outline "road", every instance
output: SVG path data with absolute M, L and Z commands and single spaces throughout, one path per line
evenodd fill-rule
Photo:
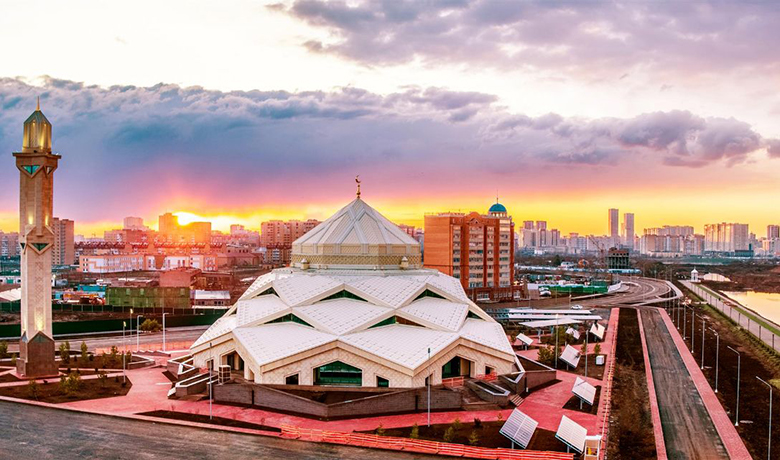
M 72 338 L 68 339 L 72 350 L 78 350 L 81 342 L 85 342 L 90 350 L 111 348 L 114 344 L 121 350 L 125 344 L 129 350 L 134 350 L 136 343 L 136 335 L 128 333 L 123 342 L 122 334 L 100 335 L 91 336 L 84 338 Z M 166 329 L 166 343 L 194 341 L 209 327 L 207 326 L 194 326 L 190 327 L 170 328 Z M 139 343 L 143 344 L 148 343 L 162 343 L 162 332 L 158 333 L 143 333 L 138 337 Z M 18 351 L 18 341 L 14 340 L 8 342 L 9 351 Z M 64 339 L 56 339 L 55 346 L 65 341 Z
M 334 459 L 367 460 L 394 459 L 430 459 L 435 457 L 388 451 L 294 441 L 273 438 L 147 422 L 38 407 L 0 401 L 0 418 L 4 424 L 3 434 L 0 438 L 0 458 L 69 459 L 93 458 L 106 459 L 225 459 Z
M 656 391 L 661 421 L 668 458 L 673 459 L 707 459 L 728 458 L 725 448 L 677 349 L 658 311 L 654 308 L 640 308 L 649 354 L 649 358 Z

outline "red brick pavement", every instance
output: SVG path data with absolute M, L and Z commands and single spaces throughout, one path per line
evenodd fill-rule
M 660 314 L 675 343 L 680 354 L 712 420 L 731 459 L 751 459 L 750 455 L 731 420 L 726 413 L 685 343 L 665 310 L 659 309 Z
M 657 456 L 658 460 L 664 460 L 668 459 L 666 450 L 658 403 L 650 360 L 643 326 L 642 317 L 639 311 L 637 311 L 640 335 L 642 345 L 647 383 L 649 396 L 649 401 L 653 426 Z

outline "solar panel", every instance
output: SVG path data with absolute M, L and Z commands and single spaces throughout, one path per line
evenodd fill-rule
M 532 344 L 533 340 L 527 336 L 521 333 L 518 333 L 516 337 L 516 343 L 518 341 L 527 346 L 528 346 Z
M 572 335 L 577 341 L 579 339 L 580 335 L 579 331 L 571 327 L 570 327 L 566 330 L 566 334 L 568 335 Z
M 563 352 L 561 353 L 560 358 L 571 367 L 576 368 L 578 365 L 580 358 L 580 352 L 574 348 L 567 344 Z
M 592 406 L 595 400 L 596 388 L 581 378 L 577 377 L 573 386 L 572 391 L 574 394 L 585 402 Z
M 605 327 L 604 326 L 597 323 L 594 323 L 590 330 L 590 334 L 591 333 L 595 336 L 601 340 L 603 339 L 605 331 Z
M 515 408 L 499 431 L 504 436 L 516 443 L 522 448 L 526 449 L 530 443 L 532 437 L 537 427 L 538 422 L 534 420 L 516 408 Z
M 579 453 L 583 453 L 587 434 L 586 429 L 564 415 L 563 414 L 560 424 L 556 433 L 556 438 Z

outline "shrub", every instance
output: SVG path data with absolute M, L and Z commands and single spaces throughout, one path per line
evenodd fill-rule
M 383 436 L 385 432 L 385 430 L 382 425 L 381 422 L 374 431 L 376 435 L 381 436 Z
M 550 366 L 554 365 L 555 357 L 555 352 L 553 346 L 548 346 L 546 347 L 540 348 L 538 352 L 538 356 L 537 360 L 541 363 Z
M 66 341 L 65 343 L 60 343 L 59 350 L 61 362 L 61 363 L 65 365 L 69 364 L 70 359 L 69 352 L 69 344 L 68 346 Z
M 4 358 L 8 357 L 8 343 L 5 341 L 0 341 L 0 359 L 4 359 Z
M 419 427 L 417 423 L 416 423 L 412 426 L 409 437 L 412 439 L 419 439 Z
M 475 446 L 478 444 L 479 440 L 479 436 L 476 430 L 472 430 L 472 431 L 468 438 L 468 441 L 471 446 Z
M 35 379 L 34 379 L 29 380 L 29 381 L 27 389 L 28 389 L 28 393 L 29 397 L 33 399 L 38 400 L 39 392 L 39 387 Z
M 499 421 L 499 422 L 503 420 L 503 416 L 501 412 L 498 412 L 497 417 L 497 421 Z
M 98 378 L 101 388 L 106 388 L 107 384 L 108 377 L 106 373 L 101 371 L 102 372 L 98 372 Z
M 157 320 L 147 319 L 141 324 L 140 329 L 141 331 L 150 332 L 154 332 L 161 331 L 162 327 Z
M 118 350 L 116 346 L 112 346 L 110 352 L 108 356 L 109 364 L 111 366 L 116 365 L 118 361 Z M 104 367 L 105 365 L 105 359 L 104 361 Z
M 11 359 L 11 363 L 15 368 L 17 361 L 17 356 L 15 355 L 13 355 Z
M 601 351 L 601 348 L 600 343 L 596 343 L 594 347 L 594 351 L 595 355 L 600 355 Z
M 78 391 L 81 385 L 81 378 L 79 374 L 74 372 L 75 373 L 69 373 L 66 378 L 66 375 L 61 376 L 60 381 L 59 388 L 61 392 L 66 395 L 70 395 Z
M 89 359 L 88 348 L 85 342 L 82 342 L 80 349 L 81 351 L 81 360 L 83 363 L 87 363 Z
M 475 417 L 474 420 L 474 428 L 482 428 L 482 423 L 481 419 Z
M 455 432 L 451 425 L 450 428 L 449 426 L 445 432 L 444 431 L 443 438 L 444 442 L 451 443 L 455 436 Z
M 459 418 L 456 417 L 453 422 L 452 425 L 453 429 L 456 431 L 460 430 L 462 428 L 462 424 Z

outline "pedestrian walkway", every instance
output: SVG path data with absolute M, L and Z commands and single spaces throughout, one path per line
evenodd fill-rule
M 637 313 L 644 360 L 649 402 L 657 455 L 658 460 L 664 460 L 668 459 L 663 432 L 663 428 L 661 420 L 656 391 L 646 338 L 643 323 L 642 316 L 638 310 Z
M 752 458 L 732 422 L 721 405 L 718 399 L 676 328 L 667 313 L 662 309 L 657 309 L 677 348 L 702 400 L 731 459 L 747 459 Z

